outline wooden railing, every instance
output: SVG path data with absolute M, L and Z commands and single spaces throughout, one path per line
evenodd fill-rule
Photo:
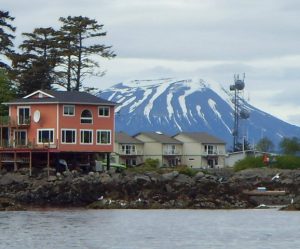
M 41 144 L 37 144 L 36 141 L 15 140 L 11 139 L 12 140 L 3 139 L 1 140 L 0 141 L 0 147 L 1 149 L 5 149 L 24 148 L 32 149 L 47 148 L 57 148 L 58 142 L 59 141 L 57 141 L 53 143 L 46 142 Z
M 7 116 L 0 116 L 0 126 L 5 127 L 12 127 L 29 126 L 31 122 L 31 117 L 29 117 L 25 119 L 19 119 L 19 123 L 17 119 L 18 118 L 14 118 Z

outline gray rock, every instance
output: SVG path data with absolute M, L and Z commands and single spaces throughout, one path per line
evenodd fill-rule
M 179 185 L 192 185 L 194 182 L 194 180 L 190 177 L 186 175 L 182 174 L 180 174 L 175 178 L 174 179 L 174 184 L 178 186 Z
M 149 176 L 140 174 L 135 176 L 134 175 L 134 180 L 139 184 L 143 185 L 149 183 L 151 183 L 151 180 Z
M 47 180 L 47 181 L 52 182 L 57 180 L 57 177 L 55 176 L 49 176 Z
M 173 193 L 174 191 L 174 189 L 168 184 L 166 184 L 165 187 L 166 187 L 166 191 L 169 193 Z
M 173 172 L 163 174 L 162 176 L 162 180 L 167 181 L 171 181 L 176 177 L 179 175 L 178 171 L 171 171 Z
M 105 173 L 102 173 L 99 175 L 100 181 L 103 185 L 104 184 L 108 184 L 113 182 L 113 180 L 111 176 L 109 174 Z
M 194 177 L 194 178 L 196 181 L 200 179 L 206 175 L 202 172 L 200 170 Z
M 28 180 L 28 176 L 26 175 L 22 175 L 15 173 L 8 173 L 4 175 L 0 178 L 0 185 L 8 185 L 13 183 L 16 184 L 20 184 L 24 183 L 24 181 Z

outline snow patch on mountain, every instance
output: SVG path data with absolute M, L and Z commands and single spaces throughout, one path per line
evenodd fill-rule
M 144 109 L 144 113 L 148 120 L 150 121 L 150 113 L 153 107 L 154 102 L 160 95 L 164 93 L 169 86 L 166 82 L 164 82 L 156 86 L 156 91 L 152 97 L 150 99 L 148 103 L 145 107 Z
M 169 135 L 173 135 L 181 131 L 197 131 L 206 132 L 222 139 L 230 145 L 232 142 L 232 136 L 231 131 L 233 127 L 233 92 L 229 90 L 230 81 L 226 87 L 210 79 L 203 80 L 198 78 L 184 79 L 177 79 L 166 78 L 154 80 L 132 80 L 117 84 L 110 88 L 102 90 L 97 96 L 118 103 L 116 107 L 116 130 L 126 132 L 131 135 L 144 131 L 161 131 Z M 276 144 L 284 137 L 300 137 L 300 127 L 294 126 L 282 121 L 242 100 L 243 107 L 250 112 L 250 119 L 240 121 L 240 137 L 246 137 L 251 144 L 254 144 L 262 138 L 262 134 L 270 139 Z

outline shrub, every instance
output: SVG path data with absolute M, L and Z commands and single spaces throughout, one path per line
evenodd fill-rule
M 251 168 L 260 168 L 265 167 L 262 157 L 246 157 L 246 158 L 237 162 L 234 166 L 234 171 L 239 171 Z
M 276 157 L 276 162 L 275 160 L 273 168 L 274 167 L 282 169 L 295 169 L 300 168 L 300 157 L 299 157 L 288 155 L 284 156 L 280 156 Z
M 298 157 L 290 155 L 287 155 L 283 156 L 278 156 L 274 158 L 268 166 L 269 167 L 273 168 L 286 169 L 295 169 L 300 168 L 300 157 Z M 259 168 L 266 167 L 266 165 L 264 165 L 262 157 L 246 157 L 246 158 L 236 163 L 234 167 L 234 171 L 238 171 L 251 168 Z
M 179 166 L 175 168 L 177 169 L 176 170 L 181 174 L 184 174 L 188 176 L 192 177 L 196 175 L 198 171 L 196 171 L 196 170 L 186 166 Z
M 144 163 L 145 166 L 148 167 L 153 168 L 157 168 L 159 165 L 159 160 L 157 159 L 147 158 Z

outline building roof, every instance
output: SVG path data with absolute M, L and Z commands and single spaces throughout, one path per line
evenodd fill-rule
M 142 132 L 135 135 L 133 136 L 135 137 L 139 135 L 143 135 L 147 136 L 160 143 L 165 144 L 183 144 L 180 141 L 172 137 L 171 137 L 159 132 Z
M 100 105 L 98 104 L 105 105 L 116 105 L 116 103 L 103 99 L 91 94 L 86 92 L 70 91 L 64 91 L 44 90 L 39 90 L 26 96 L 25 97 L 13 100 L 4 104 L 12 105 L 17 104 L 38 104 L 42 103 L 47 104 L 57 103 L 70 104 L 79 104 Z M 33 96 L 38 96 L 39 93 L 43 96 L 41 97 L 35 97 Z
M 201 143 L 210 144 L 227 144 L 224 141 L 214 136 L 208 134 L 204 132 L 183 132 L 179 133 L 172 137 L 176 137 L 178 135 L 183 135 L 188 137 L 192 139 L 197 142 Z
M 115 141 L 116 143 L 125 144 L 143 144 L 143 142 L 133 137 L 128 135 L 127 133 L 121 132 L 116 132 L 115 135 Z

